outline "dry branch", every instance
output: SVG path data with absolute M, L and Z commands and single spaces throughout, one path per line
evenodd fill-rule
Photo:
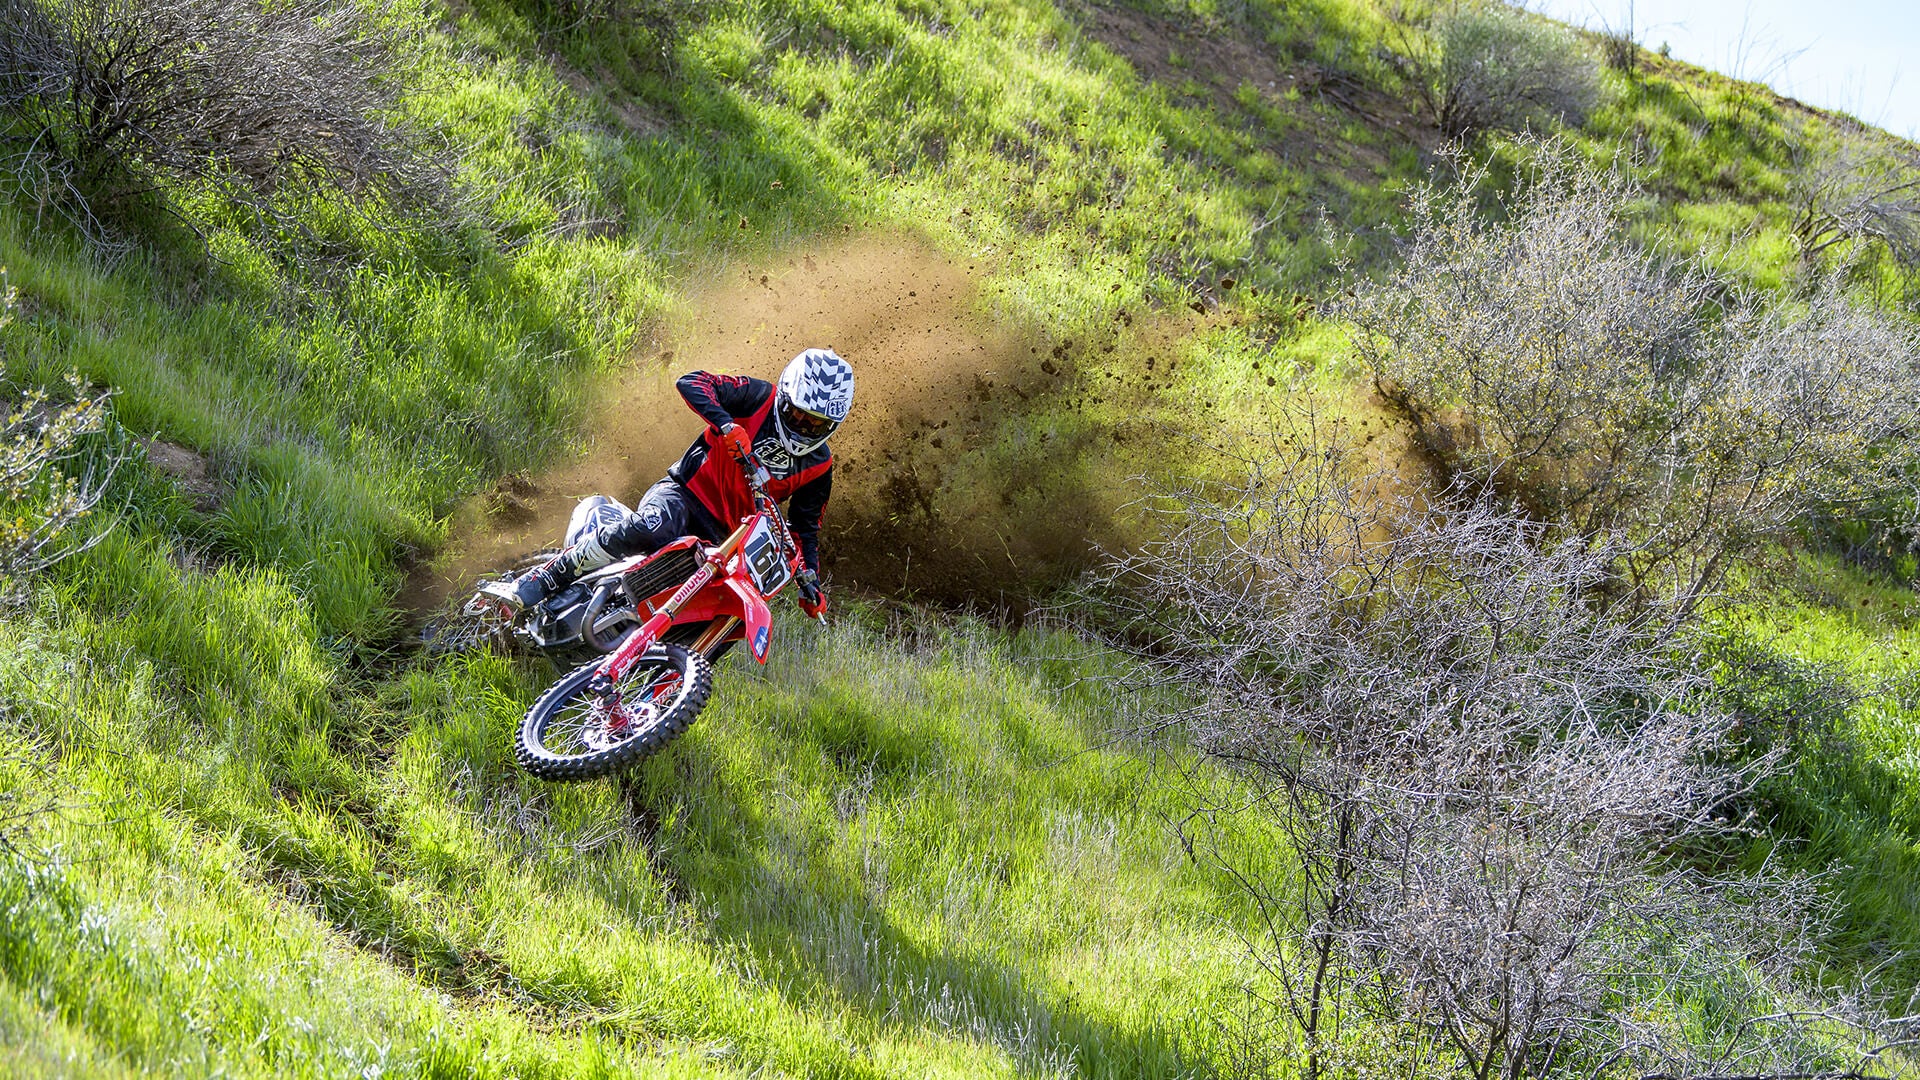
M 446 174 L 400 117 L 391 13 L 381 7 L 337 0 L 0 0 L 0 123 L 12 175 L 97 238 L 103 222 L 149 201 L 168 187 L 214 184 L 235 202 L 259 212 L 272 212 L 275 194 L 293 185 L 319 183 L 357 198 L 430 201 L 443 195 Z
M 1643 250 L 1627 236 L 1637 192 L 1619 171 L 1594 171 L 1566 142 L 1532 140 L 1533 173 L 1504 203 L 1503 221 L 1485 220 L 1477 196 L 1485 171 L 1464 166 L 1455 182 L 1425 187 L 1414 198 L 1415 233 L 1404 268 L 1385 280 L 1362 286 L 1344 311 L 1359 327 L 1355 342 L 1382 390 L 1416 422 L 1428 447 L 1456 474 L 1517 501 L 1561 537 L 1630 537 L 1632 557 L 1618 565 L 1628 588 L 1692 601 L 1711 591 L 1734 559 L 1761 537 L 1907 489 L 1920 452 L 1920 329 L 1850 303 L 1837 276 L 1822 277 L 1803 301 L 1766 305 L 1693 266 Z
M 104 493 L 118 459 L 83 467 L 77 476 L 66 467 L 82 455 L 86 438 L 105 429 L 106 395 L 92 393 L 76 376 L 70 376 L 67 401 L 59 403 L 43 388 L 29 388 L 0 401 L 0 597 L 23 576 L 43 569 L 78 550 L 69 540 L 74 527 L 93 512 Z M 0 268 L 0 346 L 5 346 L 15 295 Z M 0 394 L 7 388 L 6 354 L 0 351 Z
M 1633 554 L 1625 537 L 1564 536 L 1479 487 L 1416 495 L 1393 477 L 1358 472 L 1352 450 L 1306 414 L 1276 436 L 1235 452 L 1243 483 L 1157 487 L 1147 503 L 1165 516 L 1157 541 L 1113 560 L 1083 596 L 1103 632 L 1140 664 L 1133 683 L 1158 701 L 1174 701 L 1136 734 L 1175 738 L 1243 774 L 1260 794 L 1242 806 L 1204 805 L 1181 828 L 1191 853 L 1214 861 L 1257 904 L 1266 928 L 1255 948 L 1291 1015 L 1290 1046 L 1306 1076 L 1354 1074 L 1354 1020 L 1408 1031 L 1406 1069 L 1459 1069 L 1477 1078 L 1534 1076 L 1683 1052 L 1690 1034 L 1636 1027 L 1648 1000 L 1722 993 L 1724 984 L 1790 985 L 1824 920 L 1806 880 L 1771 875 L 1721 880 L 1673 859 L 1676 849 L 1746 827 L 1738 808 L 1782 750 L 1734 745 L 1735 725 L 1716 706 L 1679 605 L 1622 603 L 1617 568 Z M 1291 866 L 1264 870 L 1204 841 L 1210 816 L 1261 813 L 1286 836 Z

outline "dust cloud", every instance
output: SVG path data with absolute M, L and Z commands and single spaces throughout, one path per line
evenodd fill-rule
M 1114 434 L 1077 410 L 1071 357 L 1062 346 L 986 318 L 979 290 L 988 267 L 955 260 L 911 239 L 862 238 L 837 247 L 737 264 L 692 298 L 683 330 L 661 334 L 607 393 L 585 457 L 537 478 L 508 478 L 458 513 L 454 543 L 409 591 L 415 600 L 438 601 L 490 568 L 558 541 L 574 501 L 588 493 L 605 492 L 631 504 L 700 433 L 701 423 L 672 389 L 675 377 L 696 368 L 773 379 L 792 356 L 810 346 L 830 346 L 854 364 L 858 386 L 851 417 L 832 441 L 837 464 L 822 549 L 824 568 L 833 584 L 888 595 L 985 608 L 1009 608 L 1081 565 L 1095 542 L 1109 543 L 1133 463 Z

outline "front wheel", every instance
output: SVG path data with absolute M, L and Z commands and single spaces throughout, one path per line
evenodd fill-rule
M 607 775 L 629 767 L 667 745 L 690 725 L 705 705 L 711 690 L 712 669 L 706 658 L 675 644 L 658 644 L 636 659 L 611 694 L 596 693 L 593 684 L 603 660 L 597 658 L 572 670 L 541 695 L 526 714 L 516 739 L 516 757 L 523 768 L 534 776 L 553 781 L 576 781 Z

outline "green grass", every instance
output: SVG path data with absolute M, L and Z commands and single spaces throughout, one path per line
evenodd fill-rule
M 916 627 L 917 645 L 847 620 L 831 631 L 796 630 L 764 676 L 729 661 L 716 702 L 692 733 L 623 795 L 607 783 L 560 789 L 528 780 L 510 765 L 510 732 L 539 673 L 487 656 L 412 670 L 349 710 L 327 710 L 323 696 L 342 675 L 284 619 L 292 596 L 268 575 L 169 596 L 175 619 L 216 617 L 225 633 L 132 669 L 93 660 L 94 642 L 137 640 L 161 618 L 134 610 L 108 626 L 83 620 L 10 626 L 0 675 L 7 788 L 57 800 L 28 836 L 39 861 L 13 858 L 0 867 L 0 968 L 17 994 L 6 1028 L 24 1047 L 57 1036 L 95 1058 L 148 1069 L 335 1076 L 379 1057 L 401 1074 L 450 1075 L 483 1058 L 498 1075 L 591 1075 L 678 1055 L 700 1071 L 766 1067 L 796 1075 L 1177 1075 L 1203 1068 L 1217 1051 L 1211 1006 L 1249 974 L 1233 928 L 1253 929 L 1223 883 L 1189 861 L 1162 824 L 1180 805 L 1130 748 L 1099 745 L 1126 699 L 1099 679 L 1117 673 L 1101 658 L 1058 660 L 1071 643 L 1037 634 L 1009 640 L 982 627 Z M 1256 854 L 1272 841 L 1246 831 L 1238 840 Z M 201 679 L 175 686 L 160 673 L 185 670 Z M 272 672 L 251 665 L 289 647 Z
M 1748 858 L 1772 857 L 1799 869 L 1828 874 L 1827 889 L 1844 903 L 1829 955 L 1846 971 L 1875 970 L 1881 986 L 1893 992 L 1920 979 L 1920 693 L 1920 603 L 1910 586 L 1824 558 L 1802 555 L 1793 590 L 1748 606 L 1729 621 L 1729 630 L 1792 661 L 1788 669 L 1807 687 L 1827 682 L 1858 702 L 1835 716 L 1805 718 L 1785 772 L 1763 789 L 1768 826 Z
M 558 455 L 599 375 L 623 364 L 640 328 L 672 307 L 674 275 L 835 227 L 907 227 L 997 265 L 1001 315 L 1052 333 L 1080 333 L 1141 302 L 1176 303 L 1304 230 L 1271 229 L 1265 252 L 1248 247 L 1254 212 L 1286 201 L 1219 176 L 1221 166 L 1296 185 L 1263 149 L 1132 77 L 1046 5 L 1004 5 L 942 34 L 922 15 L 872 6 L 717 10 L 679 42 L 670 72 L 633 62 L 617 32 L 555 40 L 506 7 L 468 10 L 449 31 L 422 24 L 419 62 L 435 84 L 417 108 L 460 144 L 480 214 L 451 233 L 309 207 L 310 234 L 264 238 L 210 204 L 206 253 L 177 241 L 110 268 L 18 207 L 0 208 L 0 252 L 25 300 L 7 343 L 10 376 L 47 382 L 70 368 L 114 390 L 119 423 L 203 451 L 224 494 L 210 515 L 133 455 L 116 531 L 47 580 L 33 613 L 7 617 L 1 680 L 10 789 L 54 803 L 7 863 L 2 1033 L 20 1069 L 260 1074 L 575 1075 L 679 1069 L 823 1076 L 1205 1073 L 1223 1054 L 1217 1004 L 1249 976 L 1234 892 L 1186 859 L 1163 822 L 1182 805 L 1135 749 L 1101 745 L 1125 698 L 1084 681 L 1104 665 L 1051 660 L 1072 642 L 920 628 L 917 646 L 850 624 L 817 640 L 797 637 L 764 679 L 731 664 L 709 716 L 625 798 L 607 784 L 552 789 L 510 768 L 510 731 L 541 673 L 495 659 L 395 663 L 392 597 L 405 558 L 440 541 L 443 516 L 467 492 Z M 550 57 L 555 49 L 603 90 L 582 98 Z M 661 134 L 623 127 L 650 109 L 671 121 Z M 1325 266 L 1313 237 L 1293 267 Z
M 173 192 L 207 236 L 162 235 L 108 265 L 23 199 L 0 200 L 0 258 L 24 303 L 1 334 L 9 383 L 55 383 L 69 369 L 112 391 L 123 468 L 108 538 L 40 579 L 25 606 L 0 611 L 0 807 L 43 807 L 0 866 L 0 1072 L 29 1075 L 818 1076 L 1205 1075 L 1228 1064 L 1255 918 L 1229 883 L 1186 857 L 1169 827 L 1190 805 L 1156 753 L 1109 738 L 1142 705 L 1110 684 L 1114 660 L 1069 637 L 861 607 L 826 632 L 783 623 L 773 666 L 726 663 L 710 713 L 631 785 L 545 786 L 511 767 L 510 732 L 545 671 L 497 657 L 413 657 L 394 598 L 407 566 L 445 542 L 454 507 L 504 474 L 562 461 L 586 425 L 599 381 L 624 370 L 700 284 L 735 261 L 872 232 L 908 233 L 987 270 L 986 314 L 1041 341 L 1077 342 L 1078 382 L 1011 418 L 979 469 L 1030 466 L 1039 433 L 1062 470 L 1109 468 L 1091 450 L 1123 423 L 1255 426 L 1302 384 L 1354 403 L 1365 397 L 1339 324 L 1310 314 L 1337 284 L 1323 221 L 1361 237 L 1352 254 L 1369 267 L 1389 252 L 1403 192 L 1427 167 L 1386 7 L 1367 1 L 1127 4 L 1180 55 L 1168 83 L 1143 80 L 1087 8 L 1021 0 L 685 5 L 668 31 L 636 20 L 568 25 L 551 4 L 482 0 L 407 13 L 415 114 L 459 147 L 468 216 L 446 224 L 316 202 L 288 207 L 305 230 L 270 236 L 205 193 Z M 1665 66 L 1636 80 L 1615 80 L 1585 134 L 1596 157 L 1637 140 L 1651 147 L 1649 236 L 1770 288 L 1792 280 L 1785 184 L 1801 152 L 1831 132 L 1736 84 Z M 1911 706 L 1882 695 L 1850 718 L 1848 772 L 1809 756 L 1785 795 L 1775 838 L 1814 865 L 1839 857 L 1855 913 L 1835 954 L 1870 959 L 1878 943 L 1915 940 L 1919 785 Z M 1911 616 L 1862 616 L 1855 601 L 1894 594 L 1850 577 L 1830 601 L 1752 610 L 1750 632 L 1785 650 L 1878 677 L 1889 650 L 1914 646 Z M 1259 56 L 1357 95 L 1367 112 L 1309 85 L 1265 86 L 1193 59 L 1212 36 L 1250 43 Z M 130 436 L 158 435 L 204 453 L 221 496 L 210 512 L 147 463 Z M 1244 821 L 1219 834 L 1243 865 L 1278 858 L 1274 839 Z M 1128 465 L 1192 466 L 1183 442 L 1152 436 Z

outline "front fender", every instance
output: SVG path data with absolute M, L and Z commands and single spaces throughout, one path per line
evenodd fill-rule
M 726 583 L 740 601 L 745 640 L 756 662 L 765 663 L 769 645 L 771 618 L 770 611 L 764 600 L 750 584 L 733 577 L 727 577 Z

